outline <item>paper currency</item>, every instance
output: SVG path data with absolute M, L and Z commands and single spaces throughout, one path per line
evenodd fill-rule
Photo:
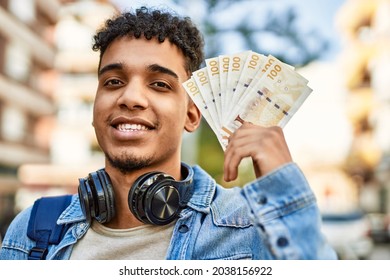
M 266 56 L 252 51 L 246 51 L 231 55 L 221 55 L 217 57 L 206 59 L 206 67 L 194 72 L 191 78 L 183 84 L 185 89 L 199 109 L 215 134 L 223 150 L 225 150 L 230 136 L 245 122 L 250 122 L 254 124 L 267 127 L 272 126 L 284 127 L 301 106 L 312 91 L 308 84 L 308 80 L 295 71 L 294 67 L 283 62 L 271 55 Z
M 248 55 L 247 59 L 245 63 L 236 88 L 235 93 L 233 100 L 233 104 L 237 104 L 240 100 L 241 97 L 249 86 L 255 77 L 255 76 L 260 69 L 260 68 L 264 63 L 266 59 L 265 55 L 250 51 Z
M 221 100 L 221 107 L 224 106 L 226 97 L 227 81 L 229 66 L 230 56 L 228 55 L 222 55 L 218 56 L 220 71 L 220 80 Z M 221 110 L 221 117 L 222 121 L 225 117 L 227 113 L 225 110 Z
M 218 140 L 222 146 L 223 147 L 224 145 L 222 141 L 222 136 L 219 129 L 215 124 L 204 99 L 203 98 L 195 80 L 193 77 L 192 77 L 182 84 L 184 88 L 195 104 L 199 109 L 200 110 L 202 115 L 213 131 L 216 135 Z
M 220 76 L 219 61 L 218 57 L 216 58 L 210 58 L 205 60 L 207 71 L 209 77 L 210 85 L 212 90 L 216 105 L 216 107 L 219 119 L 221 120 L 222 118 L 221 111 L 222 113 L 221 97 Z
M 221 121 L 220 121 L 214 96 L 207 71 L 207 68 L 203 68 L 193 72 L 193 79 L 194 79 L 197 86 L 209 111 L 215 127 L 221 127 Z
M 227 117 L 229 116 L 233 106 L 234 106 L 233 100 L 235 99 L 235 92 L 247 57 L 250 51 L 243 52 L 231 55 L 229 59 L 229 64 L 227 77 L 226 90 L 226 94 L 224 94 L 225 98 L 224 100 L 224 104 L 222 104 L 225 113 L 222 122 L 225 122 Z
M 274 58 L 273 62 L 264 73 L 261 78 L 253 88 L 238 105 L 238 109 L 226 124 L 222 128 L 224 139 L 231 134 L 244 122 L 249 122 L 263 126 L 273 126 L 277 125 L 283 127 L 288 122 L 312 91 L 307 85 L 307 80 L 287 66 Z

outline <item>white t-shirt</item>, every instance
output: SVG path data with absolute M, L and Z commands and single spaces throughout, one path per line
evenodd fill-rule
M 160 260 L 165 259 L 175 223 L 174 222 L 168 225 L 161 226 L 149 225 L 143 225 L 138 227 L 127 229 L 111 229 L 97 222 L 93 222 L 91 227 L 87 232 L 74 246 L 70 259 L 75 260 L 123 260 L 127 259 L 148 260 Z

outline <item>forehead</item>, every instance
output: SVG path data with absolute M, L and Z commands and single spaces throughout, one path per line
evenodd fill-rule
M 153 64 L 158 64 L 173 70 L 180 76 L 186 77 L 185 63 L 185 59 L 181 50 L 167 40 L 161 43 L 154 39 L 148 40 L 144 38 L 135 39 L 135 38 L 124 37 L 115 40 L 110 44 L 104 53 L 101 60 L 100 69 L 109 64 L 116 63 L 121 63 L 130 67 L 146 67 Z

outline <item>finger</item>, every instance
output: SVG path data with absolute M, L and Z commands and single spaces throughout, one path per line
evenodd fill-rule
M 250 150 L 248 150 L 244 145 L 244 148 L 237 149 L 233 149 L 228 153 L 226 155 L 224 165 L 224 178 L 226 182 L 232 181 L 236 179 L 238 175 L 238 168 L 243 158 L 250 156 Z
M 252 146 L 256 140 L 250 137 L 247 137 L 251 134 L 246 132 L 241 132 L 240 135 L 236 135 L 230 139 L 229 143 L 225 151 L 224 170 L 224 180 L 228 182 L 236 179 L 238 175 L 238 168 L 240 163 L 244 157 L 250 156 L 250 153 L 246 152 L 247 151 L 243 152 L 242 148 L 248 146 Z
M 240 161 L 241 160 L 237 160 L 237 156 L 234 156 L 235 151 L 230 152 L 227 152 L 225 155 L 224 166 L 224 179 L 227 183 L 236 179 L 238 174 L 238 168 Z M 232 159 L 234 158 L 235 160 Z
M 224 170 L 224 181 L 228 182 L 236 179 L 238 175 L 238 167 L 242 159 L 237 154 L 237 150 L 249 140 L 245 140 L 249 132 L 245 131 L 248 126 L 249 125 L 244 123 L 234 134 L 230 136 L 228 145 L 225 151 Z

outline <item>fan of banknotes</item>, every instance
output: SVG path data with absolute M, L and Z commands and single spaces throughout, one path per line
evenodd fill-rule
M 205 67 L 193 72 L 191 78 L 183 83 L 184 88 L 199 109 L 212 130 L 216 135 L 224 151 L 226 147 L 229 136 L 245 122 L 249 122 L 266 127 L 278 125 L 277 126 L 284 127 L 313 90 L 307 85 L 309 81 L 295 71 L 293 66 L 284 63 L 271 55 L 266 56 L 250 50 L 230 55 L 223 55 L 205 60 Z

